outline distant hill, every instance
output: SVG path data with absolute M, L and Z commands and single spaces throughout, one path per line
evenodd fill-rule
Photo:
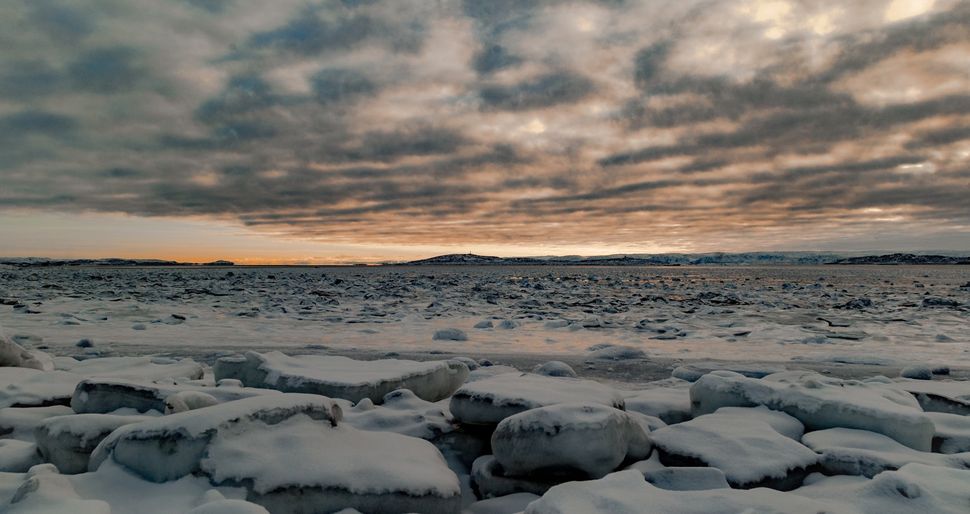
M 940 255 L 922 255 L 902 253 L 889 254 L 876 256 L 865 256 L 845 258 L 829 263 L 837 265 L 970 265 L 970 257 L 960 257 Z
M 184 266 L 233 266 L 234 262 L 222 260 L 205 263 L 187 263 L 175 261 L 154 259 L 130 259 L 114 258 L 92 259 L 54 259 L 33 257 L 19 258 L 0 258 L 0 265 L 5 265 L 24 268 L 41 267 L 97 266 L 114 267 L 147 267 L 154 266 L 161 267 Z
M 668 266 L 691 265 L 740 265 L 763 264 L 798 264 L 805 265 L 829 263 L 846 256 L 840 254 L 803 252 L 772 252 L 768 253 L 717 253 L 701 254 L 613 255 L 582 257 L 576 256 L 514 257 L 487 256 L 472 254 L 449 254 L 413 261 L 394 264 L 423 266 L 429 265 L 526 265 L 587 266 Z

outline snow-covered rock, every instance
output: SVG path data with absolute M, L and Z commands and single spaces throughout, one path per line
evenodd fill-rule
M 291 357 L 276 351 L 263 354 L 248 351 L 243 357 L 222 358 L 217 361 L 214 370 L 216 379 L 232 378 L 241 380 L 246 386 L 276 389 L 284 392 L 309 393 L 358 402 L 365 397 L 378 404 L 387 393 L 399 389 L 409 389 L 419 397 L 431 401 L 437 401 L 447 397 L 464 382 L 468 375 L 468 368 L 457 360 L 420 362 L 414 361 L 390 359 L 370 361 L 361 361 L 339 356 L 306 355 Z
M 34 466 L 43 462 L 37 448 L 36 443 L 12 439 L 0 439 L 0 472 L 21 473 L 25 472 Z
M 713 414 L 702 415 L 690 421 L 662 428 L 652 433 L 651 437 L 664 464 L 671 466 L 707 465 L 722 470 L 730 483 L 736 487 L 746 488 L 764 486 L 785 490 L 796 487 L 811 466 L 818 462 L 818 456 L 796 440 L 801 434 L 801 424 L 791 416 L 761 408 L 721 409 Z
M 30 368 L 12 367 L 1 369 L 0 374 L 0 408 L 9 407 L 38 407 L 54 405 L 68 405 L 75 388 L 81 377 L 74 374 L 61 371 L 42 371 Z
M 62 474 L 75 474 L 87 471 L 90 455 L 102 440 L 120 426 L 144 421 L 150 418 L 142 416 L 128 416 L 97 414 L 79 414 L 49 418 L 40 423 L 35 433 L 38 449 L 45 461 L 54 464 Z
M 553 377 L 524 373 L 506 373 L 467 383 L 456 391 L 450 400 L 450 409 L 457 422 L 478 425 L 496 425 L 505 418 L 530 409 L 564 403 L 576 403 L 599 404 L 622 409 L 624 405 L 622 396 L 614 389 L 593 381 L 564 377 Z
M 262 505 L 274 513 L 333 512 L 352 507 L 362 512 L 403 513 L 459 513 L 461 500 L 458 478 L 448 467 L 438 450 L 429 442 L 416 438 L 390 433 L 363 431 L 347 426 L 324 426 L 301 415 L 255 430 L 226 429 L 214 437 L 200 466 L 201 472 L 209 476 L 214 483 L 230 485 L 244 483 L 249 491 L 248 500 Z
M 933 422 L 936 430 L 933 441 L 933 450 L 945 454 L 961 453 L 970 451 L 970 417 L 947 413 L 929 412 L 927 414 Z
M 733 372 L 715 371 L 702 377 L 692 385 L 690 392 L 694 415 L 708 414 L 724 406 L 753 406 L 760 405 L 789 414 L 803 423 L 806 429 L 815 430 L 838 427 L 853 428 L 878 432 L 920 451 L 930 451 L 934 430 L 933 423 L 921 409 L 918 403 L 911 395 L 882 385 L 850 380 L 843 380 L 805 372 L 784 372 L 771 375 L 763 379 L 752 379 Z
M 708 514 L 713 512 L 734 513 L 799 514 L 828 512 L 826 503 L 763 488 L 749 490 L 717 489 L 698 491 L 668 491 L 647 483 L 639 471 L 627 470 L 611 474 L 600 480 L 570 482 L 556 486 L 526 508 L 524 514 L 562 514 L 585 513 L 636 514 Z
M 638 412 L 646 415 L 658 417 L 668 424 L 678 423 L 692 419 L 690 392 L 690 383 L 679 379 L 671 379 L 653 383 L 657 387 L 625 393 L 624 398 L 626 410 Z
M 96 470 L 108 457 L 148 480 L 155 482 L 163 482 L 180 478 L 199 469 L 199 462 L 205 454 L 213 437 L 225 430 L 245 431 L 250 428 L 262 429 L 297 415 L 303 415 L 318 421 L 320 425 L 336 425 L 343 412 L 327 397 L 295 393 L 247 398 L 201 409 L 170 415 L 120 427 L 103 440 L 91 455 L 89 469 Z
M 909 463 L 917 463 L 934 466 L 949 467 L 960 469 L 970 469 L 970 452 L 950 455 L 916 451 L 882 434 L 861 430 L 841 428 L 834 428 L 807 433 L 803 438 L 803 443 L 821 455 L 821 466 L 826 474 L 862 475 L 871 478 L 884 471 L 898 469 Z
M 577 375 L 573 368 L 561 361 L 549 361 L 543 364 L 538 365 L 533 369 L 533 373 L 540 375 L 558 377 L 570 377 L 575 378 Z
M 78 383 L 71 400 L 71 407 L 78 413 L 109 413 L 121 409 L 132 409 L 142 412 L 156 411 L 162 413 L 190 410 L 186 402 L 191 398 L 192 405 L 219 403 L 257 396 L 280 394 L 276 391 L 256 388 L 210 387 L 185 384 L 159 383 L 122 378 L 89 378 Z
M 567 403 L 532 409 L 506 418 L 499 423 L 491 438 L 493 454 L 507 476 L 558 476 L 600 478 L 613 471 L 625 460 L 640 460 L 647 457 L 652 449 L 648 436 L 649 428 L 641 424 L 635 416 L 615 408 L 599 404 Z

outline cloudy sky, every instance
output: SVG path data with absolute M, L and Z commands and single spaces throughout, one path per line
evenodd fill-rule
M 280 262 L 376 260 L 462 251 L 508 255 L 685 251 L 970 249 L 970 2 L 951 0 L 738 0 L 145 0 L 11 0 L 0 5 L 0 255 L 116 256 Z

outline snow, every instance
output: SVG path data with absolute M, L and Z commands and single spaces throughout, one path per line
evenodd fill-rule
M 915 380 L 900 379 L 882 382 L 887 387 L 908 392 L 916 398 L 923 410 L 930 412 L 944 412 L 962 415 L 970 415 L 970 381 L 940 380 Z
M 265 387 L 287 392 L 313 393 L 357 402 L 365 397 L 376 403 L 393 390 L 404 388 L 429 401 L 437 401 L 450 395 L 468 376 L 468 368 L 458 361 L 428 361 L 424 362 L 390 359 L 367 361 L 360 361 L 338 356 L 304 355 L 291 357 L 279 352 L 258 353 L 248 351 L 243 358 L 224 358 L 217 361 L 215 368 L 215 379 L 235 378 L 252 387 Z
M 7 337 L 0 327 L 0 367 L 22 367 L 46 371 L 52 368 L 49 356 L 41 352 L 27 350 Z
M 494 456 L 507 476 L 579 475 L 598 479 L 614 470 L 625 460 L 638 460 L 646 458 L 652 450 L 648 437 L 649 429 L 638 422 L 637 418 L 623 411 L 600 404 L 567 403 L 532 409 L 506 418 L 499 423 L 491 439 Z
M 917 451 L 905 446 L 882 434 L 860 430 L 841 428 L 835 428 L 807 433 L 803 438 L 803 443 L 820 454 L 823 471 L 829 474 L 838 474 L 861 475 L 871 478 L 884 471 L 898 469 L 909 463 L 916 463 L 934 466 L 970 469 L 970 453 L 947 455 Z
M 783 514 L 800 514 L 825 512 L 827 507 L 825 503 L 768 489 L 761 488 L 752 490 L 718 489 L 699 491 L 667 491 L 647 483 L 639 471 L 627 470 L 611 474 L 598 480 L 565 483 L 552 488 L 540 499 L 530 504 L 524 514 L 564 514 L 587 513 L 634 514 L 708 514 L 712 512 L 737 513 L 741 512 Z
M 32 514 L 66 512 L 74 514 L 111 514 L 112 510 L 109 504 L 102 500 L 91 500 L 80 497 L 71 482 L 64 476 L 57 473 L 56 469 L 47 465 L 34 467 L 11 499 L 10 503 L 4 511 L 7 514 Z
M 843 380 L 807 372 L 784 372 L 770 375 L 761 380 L 748 378 L 739 374 L 725 371 L 715 371 L 700 378 L 691 388 L 691 401 L 695 415 L 710 413 L 723 406 L 749 406 L 762 405 L 787 413 L 801 421 L 807 429 L 812 430 L 840 427 L 868 430 L 881 433 L 917 450 L 926 451 L 930 450 L 934 429 L 933 424 L 911 395 L 879 384 L 870 384 L 853 380 Z
M 458 480 L 436 448 L 426 441 L 398 434 L 364 431 L 341 425 L 326 428 L 304 416 L 294 416 L 282 422 L 256 430 L 225 430 L 215 436 L 199 469 L 217 483 L 244 483 L 251 488 L 250 499 L 274 511 L 303 512 L 311 507 L 317 511 L 328 512 L 349 507 L 368 512 L 380 504 L 382 512 L 440 511 L 457 513 L 460 503 Z
M 224 499 L 203 504 L 187 512 L 187 514 L 270 514 L 263 506 L 240 500 L 228 500 Z
M 505 373 L 466 384 L 457 390 L 451 398 L 450 409 L 456 420 L 460 423 L 483 425 L 494 425 L 510 416 L 530 409 L 563 403 L 576 403 L 600 404 L 623 409 L 624 402 L 617 390 L 593 381 L 564 377 L 553 377 L 524 373 Z
M 241 426 L 240 431 L 252 425 L 258 428 L 277 423 L 300 414 L 307 415 L 325 425 L 337 423 L 342 413 L 332 400 L 322 396 L 291 393 L 277 395 L 252 397 L 201 409 L 170 415 L 120 427 L 103 440 L 92 454 L 89 469 L 95 470 L 110 456 L 116 461 L 150 481 L 161 482 L 177 479 L 195 471 L 212 438 L 221 431 Z
M 788 415 L 759 408 L 722 409 L 712 414 L 702 415 L 690 421 L 659 429 L 650 435 L 659 452 L 661 460 L 666 465 L 690 464 L 696 461 L 722 470 L 730 483 L 737 487 L 749 487 L 761 485 L 786 489 L 798 484 L 798 474 L 818 462 L 818 455 L 791 437 L 801 435 L 801 423 Z

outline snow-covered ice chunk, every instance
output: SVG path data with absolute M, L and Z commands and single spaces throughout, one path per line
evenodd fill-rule
M 914 396 L 924 411 L 931 412 L 942 412 L 963 415 L 970 415 L 970 381 L 942 380 L 919 380 L 899 379 L 892 381 L 882 381 L 885 386 L 908 392 Z M 866 382 L 876 382 L 870 380 Z
M 257 504 L 241 500 L 222 499 L 206 503 L 190 510 L 185 514 L 271 514 L 265 508 Z
M 93 378 L 83 380 L 78 384 L 71 401 L 71 407 L 78 413 L 107 413 L 126 408 L 142 412 L 157 411 L 161 413 L 172 412 L 175 408 L 188 410 L 184 396 L 204 394 L 218 403 L 256 396 L 279 394 L 277 391 L 255 388 L 209 387 L 185 384 L 157 383 L 121 378 Z M 169 405 L 170 397 L 176 405 Z M 177 398 L 181 393 L 182 399 Z
M 245 430 L 255 425 L 259 429 L 301 414 L 319 421 L 321 425 L 336 425 L 343 412 L 332 400 L 323 396 L 292 393 L 248 398 L 201 409 L 170 415 L 120 427 L 103 440 L 91 455 L 89 469 L 95 470 L 109 457 L 148 480 L 156 482 L 163 482 L 176 479 L 198 470 L 200 460 L 206 452 L 212 438 L 223 430 Z
M 487 366 L 483 366 L 470 372 L 468 377 L 465 382 L 466 384 L 498 375 L 509 373 L 520 373 L 520 371 L 512 366 L 504 365 L 491 365 Z
M 108 357 L 89 359 L 79 361 L 69 358 L 55 358 L 55 364 L 58 369 L 86 377 L 92 377 L 126 379 L 141 381 L 151 381 L 165 379 L 199 379 L 203 377 L 204 369 L 202 365 L 189 358 L 181 359 L 175 359 L 163 357 L 142 356 L 138 357 Z
M 75 388 L 81 377 L 74 374 L 61 371 L 44 371 L 28 368 L 13 367 L 0 370 L 0 408 L 7 407 L 38 407 L 54 405 L 68 405 Z
M 149 419 L 143 416 L 129 416 L 98 414 L 75 414 L 45 419 L 36 429 L 35 436 L 40 454 L 46 461 L 55 465 L 62 474 L 75 474 L 87 471 L 90 455 L 102 440 L 119 427 Z
M 342 424 L 346 424 L 362 430 L 389 432 L 432 440 L 455 429 L 449 412 L 442 406 L 419 398 L 410 390 L 402 389 L 386 394 L 381 405 L 376 405 L 368 399 L 363 399 L 355 405 L 345 400 L 334 400 L 340 404 L 343 412 Z
M 643 390 L 624 393 L 624 398 L 626 410 L 638 412 L 646 415 L 658 417 L 668 424 L 679 423 L 691 419 L 690 383 L 679 379 L 670 379 L 662 381 L 655 382 L 656 387 L 652 387 Z
M 363 431 L 342 425 L 325 427 L 302 416 L 295 416 L 285 421 L 253 430 L 226 429 L 213 438 L 200 467 L 217 484 L 245 484 L 249 490 L 248 500 L 262 505 L 273 513 L 334 512 L 346 508 L 354 508 L 363 512 L 402 513 L 458 513 L 460 509 L 460 490 L 457 476 L 448 467 L 438 450 L 430 443 L 421 439 L 390 433 Z
M 43 462 L 40 455 L 36 444 L 32 442 L 23 441 L 15 439 L 0 439 L 0 472 L 21 473 L 25 472 L 34 466 Z
M 905 378 L 921 380 L 933 380 L 933 370 L 932 366 L 919 364 L 905 367 L 900 371 L 900 376 Z
M 556 486 L 526 508 L 525 514 L 562 514 L 585 513 L 636 514 L 709 514 L 713 512 L 733 513 L 750 512 L 778 514 L 798 514 L 827 512 L 825 503 L 764 488 L 750 490 L 718 489 L 699 491 L 667 491 L 647 483 L 639 471 L 627 470 L 611 474 L 600 480 L 570 482 Z
M 484 500 L 473 503 L 466 508 L 464 514 L 515 514 L 520 513 L 533 501 L 537 500 L 540 496 L 530 493 L 516 493 L 508 495 Z
M 604 360 L 611 360 L 615 361 L 643 359 L 647 357 L 646 353 L 641 349 L 629 346 L 612 345 L 608 345 L 588 352 L 587 357 L 591 359 Z
M 909 463 L 919 463 L 933 466 L 952 467 L 960 469 L 970 469 L 970 453 L 947 455 L 916 451 L 882 434 L 861 430 L 841 428 L 834 428 L 807 433 L 803 438 L 803 443 L 820 454 L 822 468 L 828 474 L 838 474 L 861 475 L 871 478 L 884 471 L 898 469 Z
M 529 493 L 541 496 L 553 486 L 564 481 L 560 478 L 540 477 L 517 477 L 507 476 L 501 466 L 492 454 L 478 457 L 473 463 L 471 470 L 471 485 L 478 498 L 484 499 L 500 497 L 518 493 Z
M 468 336 L 464 331 L 456 328 L 444 328 L 436 331 L 433 335 L 433 340 L 448 341 L 468 341 Z
M 506 418 L 499 423 L 491 438 L 493 454 L 507 476 L 531 476 L 538 475 L 599 478 L 613 471 L 625 460 L 640 460 L 647 457 L 652 449 L 648 436 L 649 429 L 639 423 L 637 418 L 626 412 L 600 404 L 567 403 L 532 409 Z
M 263 354 L 248 351 L 242 359 L 236 357 L 219 359 L 214 369 L 216 379 L 232 378 L 241 380 L 246 386 L 269 388 L 287 392 L 310 393 L 357 402 L 366 397 L 378 404 L 387 393 L 399 389 L 409 389 L 419 397 L 429 401 L 437 401 L 447 397 L 463 383 L 468 375 L 468 367 L 456 360 L 423 362 L 391 359 L 361 361 L 339 356 L 304 355 L 291 357 L 276 351 Z
M 825 512 L 876 514 L 903 514 L 922 513 L 945 514 L 965 514 L 970 503 L 970 471 L 912 463 L 904 466 L 897 471 L 888 471 L 881 473 L 871 480 L 859 477 L 845 476 L 826 477 L 815 473 L 806 480 L 806 485 L 788 494 L 789 498 L 826 498 L 830 506 Z
M 46 407 L 9 407 L 0 409 L 0 436 L 29 441 L 34 441 L 34 432 L 37 426 L 46 419 L 53 417 L 74 414 L 74 412 L 70 407 L 62 405 L 55 405 Z
M 766 365 L 751 365 L 740 363 L 711 363 L 709 364 L 690 364 L 676 367 L 671 374 L 672 377 L 690 382 L 694 382 L 703 376 L 713 371 L 731 371 L 750 378 L 762 378 L 771 374 L 782 372 L 785 368 L 776 366 Z
M 834 378 L 806 372 L 784 372 L 771 375 L 763 379 L 752 379 L 733 372 L 715 371 L 704 376 L 694 383 L 690 391 L 694 415 L 708 414 L 724 406 L 753 406 L 760 405 L 789 414 L 803 423 L 808 431 L 837 427 L 854 428 L 882 433 L 908 446 L 921 451 L 929 451 L 934 433 L 933 423 L 921 409 L 918 403 L 911 395 L 882 385 Z
M 616 390 L 594 381 L 564 377 L 550 377 L 526 373 L 505 373 L 466 384 L 455 392 L 450 401 L 450 409 L 457 422 L 478 425 L 495 425 L 507 417 L 534 408 L 564 403 L 575 403 L 600 404 L 623 409 L 624 403 L 621 396 Z
M 664 467 L 666 468 L 647 471 L 643 473 L 647 482 L 661 489 L 675 491 L 695 491 L 715 489 L 725 489 L 730 487 L 724 472 L 717 468 L 705 467 Z
M 35 369 L 43 371 L 49 371 L 53 369 L 51 358 L 43 352 L 27 350 L 9 338 L 0 329 L 0 367 L 21 367 Z
M 27 477 L 11 499 L 9 505 L 5 506 L 3 512 L 7 514 L 34 514 L 68 512 L 72 514 L 111 514 L 111 509 L 108 503 L 100 500 L 84 499 L 79 495 L 68 478 L 58 473 L 55 467 L 48 465 L 41 465 L 31 469 Z
M 732 486 L 746 488 L 764 486 L 786 490 L 797 486 L 810 467 L 818 462 L 817 454 L 791 437 L 801 435 L 801 424 L 791 416 L 761 408 L 719 410 L 712 414 L 702 415 L 690 421 L 662 428 L 652 433 L 651 437 L 664 464 L 672 466 L 701 464 L 721 469 Z
M 573 368 L 561 361 L 548 361 L 548 362 L 538 365 L 533 369 L 533 373 L 546 376 L 567 377 L 571 377 L 575 378 L 577 375 Z
M 948 454 L 970 452 L 970 416 L 964 416 L 955 414 L 934 412 L 928 412 L 927 414 L 933 422 L 936 430 L 933 441 L 933 450 L 941 453 Z

